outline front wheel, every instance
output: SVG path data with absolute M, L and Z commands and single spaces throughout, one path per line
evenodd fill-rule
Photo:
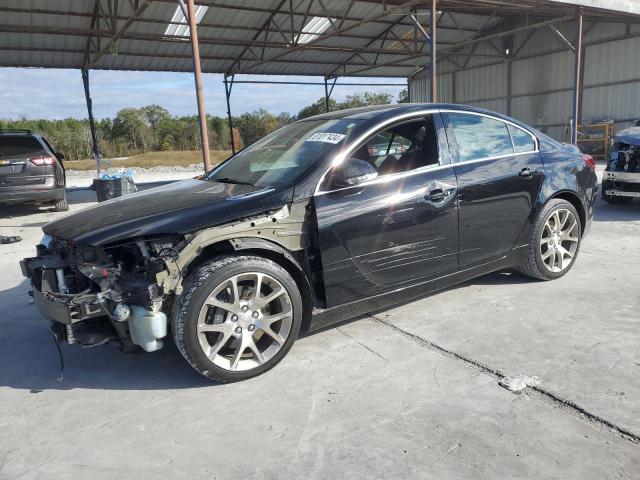
M 174 304 L 173 327 L 175 342 L 184 358 L 200 373 L 208 378 L 224 382 L 243 380 L 261 374 L 276 365 L 287 353 L 298 335 L 302 318 L 302 298 L 295 282 L 286 270 L 273 261 L 255 256 L 230 256 L 215 259 L 205 263 L 192 273 L 187 281 L 182 294 Z
M 564 275 L 569 271 L 576 259 L 579 250 L 581 239 L 581 226 L 578 213 L 573 205 L 566 200 L 558 199 L 552 199 L 547 203 L 538 216 L 530 240 L 529 252 L 519 269 L 525 275 L 541 280 L 551 280 Z

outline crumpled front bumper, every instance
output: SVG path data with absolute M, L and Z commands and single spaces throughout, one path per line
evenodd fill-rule
M 74 304 L 71 298 L 61 298 L 51 294 L 46 291 L 42 291 L 36 285 L 33 278 L 34 275 L 41 275 L 42 257 L 24 258 L 20 263 L 22 274 L 26 277 L 31 279 L 31 283 L 32 289 L 31 293 L 35 304 L 42 316 L 47 320 L 69 325 L 90 318 L 107 315 L 102 306 L 96 299 L 95 304 L 88 303 Z
M 605 171 L 604 173 L 602 185 L 603 189 L 603 195 L 613 196 L 634 197 L 640 198 L 640 172 L 619 172 Z
M 34 287 L 32 293 L 36 306 L 43 317 L 48 320 L 68 325 L 90 318 L 107 315 L 101 305 L 84 304 L 76 305 L 72 305 L 67 301 L 53 298 L 40 291 Z

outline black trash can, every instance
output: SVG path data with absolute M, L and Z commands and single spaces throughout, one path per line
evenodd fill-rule
M 95 191 L 99 202 L 111 199 L 136 192 L 137 190 L 132 178 L 128 177 L 121 177 L 123 178 L 109 179 L 94 179 L 91 189 Z

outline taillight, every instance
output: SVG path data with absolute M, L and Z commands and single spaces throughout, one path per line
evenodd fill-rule
M 595 159 L 591 155 L 587 154 L 583 154 L 582 157 L 587 166 L 595 173 L 596 165 Z
M 32 163 L 37 166 L 52 165 L 56 164 L 55 163 L 55 158 L 51 156 L 37 156 L 39 157 L 34 157 L 30 158 L 31 163 Z

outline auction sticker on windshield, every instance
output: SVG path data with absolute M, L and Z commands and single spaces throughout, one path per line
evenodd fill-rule
M 310 136 L 306 141 L 309 142 L 322 142 L 336 144 L 343 140 L 347 136 L 343 134 L 324 132 L 317 132 Z

